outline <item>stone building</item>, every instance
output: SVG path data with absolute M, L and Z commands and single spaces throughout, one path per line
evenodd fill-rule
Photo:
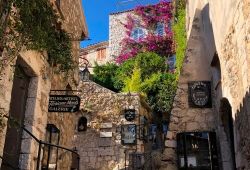
M 250 16 L 250 0 L 224 0 L 218 1 L 214 0 L 196 1 L 188 0 L 186 3 L 186 16 L 187 46 L 186 53 L 179 81 L 176 95 L 171 114 L 169 125 L 169 129 L 165 143 L 166 147 L 162 159 L 162 169 L 172 170 L 177 169 L 213 169 L 234 170 L 232 169 L 246 170 L 250 169 L 249 152 L 250 141 L 248 133 L 249 131 L 249 73 L 249 61 L 248 57 L 250 53 L 249 37 L 250 33 Z
M 131 44 L 131 42 L 135 42 L 134 45 L 140 44 L 141 43 L 149 37 L 155 37 L 153 38 L 159 37 L 163 38 L 168 37 L 167 32 L 171 29 L 170 26 L 170 19 L 165 19 L 154 21 L 155 22 L 155 26 L 153 27 L 148 25 L 142 22 L 144 21 L 142 16 L 138 15 L 135 9 L 131 9 L 131 10 L 117 12 L 115 13 L 111 13 L 109 16 L 109 52 L 110 58 L 115 59 L 117 59 L 122 53 L 123 52 L 129 50 L 125 48 L 124 49 L 124 40 L 128 40 Z M 141 47 L 140 51 L 142 52 L 147 50 L 142 47 Z M 153 8 L 157 9 L 157 5 L 152 5 L 152 9 Z M 128 27 L 132 27 L 131 30 L 127 28 Z M 128 22 L 132 22 L 134 24 L 132 24 Z M 157 14 L 153 14 L 151 15 L 155 15 Z M 150 50 L 153 51 L 155 50 Z
M 90 73 L 93 73 L 93 68 L 97 62 L 98 65 L 100 65 L 104 64 L 110 61 L 109 52 L 109 45 L 108 41 L 104 41 L 96 44 L 90 45 L 86 47 L 81 49 L 79 60 L 80 70 L 82 70 L 85 68 L 86 64 L 88 65 L 88 70 L 89 68 Z M 87 61 L 88 63 L 86 63 Z
M 78 151 L 81 157 L 80 164 L 80 169 L 83 170 L 97 169 L 102 170 L 131 168 L 135 169 L 145 167 L 150 167 L 152 162 L 145 160 L 151 149 L 151 142 L 147 140 L 147 130 L 152 118 L 150 109 L 141 96 L 137 94 L 116 93 L 105 88 L 91 81 L 81 81 L 79 87 L 79 96 L 81 96 L 81 109 L 79 113 L 76 113 L 75 134 L 74 138 L 75 140 L 74 145 Z M 131 159 L 136 160 L 137 164 L 132 164 Z
M 22 49 L 18 54 L 18 56 L 7 65 L 6 65 L 1 73 L 0 84 L 0 99 L 1 123 L 3 123 L 0 134 L 0 165 L 2 170 L 12 169 L 11 167 L 28 170 L 40 169 L 47 166 L 52 169 L 56 167 L 61 170 L 68 170 L 71 166 L 72 155 L 65 150 L 47 146 L 42 144 L 41 147 L 41 152 L 39 152 L 39 141 L 42 141 L 59 145 L 72 149 L 72 145 L 74 132 L 73 117 L 72 113 L 60 113 L 52 112 L 48 113 L 48 109 L 49 95 L 53 93 L 62 95 L 66 93 L 62 91 L 58 92 L 52 90 L 72 90 L 76 89 L 78 82 L 78 68 L 71 70 L 67 76 L 62 73 L 55 73 L 53 66 L 49 65 L 47 55 L 36 51 Z M 80 41 L 85 39 L 88 35 L 85 19 L 80 0 L 66 0 L 62 1 L 54 0 L 50 0 L 54 8 L 58 14 L 62 23 L 62 28 L 70 35 L 72 43 L 72 51 L 73 61 L 78 64 L 80 48 Z M 16 122 L 16 126 L 10 125 L 14 121 L 8 120 L 1 115 L 10 116 Z M 21 128 L 20 125 L 25 127 L 28 131 L 35 136 L 37 140 Z M 52 133 L 56 133 L 57 140 L 48 138 Z M 46 161 L 46 154 L 51 156 L 49 162 Z M 4 52 L 0 55 L 7 55 Z M 72 94 L 72 91 L 67 92 Z M 37 166 L 40 162 L 40 167 Z M 60 139 L 57 138 L 60 135 Z M 55 159 L 55 154 L 57 155 Z
M 127 22 L 127 15 L 131 13 L 132 13 L 133 10 L 127 10 L 129 11 L 124 11 L 115 13 L 111 13 L 109 16 L 109 37 L 110 53 L 110 57 L 114 59 L 120 54 L 122 47 L 120 43 L 122 42 L 123 38 L 125 38 L 126 34 L 126 29 L 123 24 Z

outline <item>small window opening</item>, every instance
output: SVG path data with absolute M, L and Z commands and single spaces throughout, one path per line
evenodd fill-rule
M 159 36 L 163 36 L 164 34 L 164 24 L 162 23 L 157 23 L 156 30 L 155 29 L 155 34 Z
M 78 132 L 86 131 L 87 129 L 87 118 L 85 117 L 81 117 L 78 122 Z
M 140 39 L 145 37 L 145 34 L 142 28 L 136 27 L 138 28 L 135 28 L 132 30 L 131 37 L 135 40 L 137 41 L 140 40 Z

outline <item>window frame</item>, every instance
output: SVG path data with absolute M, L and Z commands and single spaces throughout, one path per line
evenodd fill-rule
M 143 38 L 145 38 L 146 33 L 145 32 L 143 28 L 139 27 L 136 27 L 132 29 L 131 34 L 130 36 L 133 40 L 138 41 Z
M 165 32 L 165 30 L 164 23 L 160 22 L 158 22 L 155 29 L 155 35 L 160 36 L 164 36 Z

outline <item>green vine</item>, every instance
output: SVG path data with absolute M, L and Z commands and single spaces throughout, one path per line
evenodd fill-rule
M 173 24 L 173 27 L 172 27 L 174 35 L 173 37 L 175 42 L 176 42 L 176 70 L 177 80 L 179 79 L 179 75 L 181 71 L 182 66 L 185 55 L 186 43 L 186 39 L 185 20 L 185 1 L 183 0 L 178 0 L 177 3 L 175 16 L 176 20 Z M 176 83 L 177 85 L 177 82 Z
M 46 51 L 48 55 L 48 61 L 52 66 L 56 66 L 62 71 L 68 71 L 74 67 L 71 52 L 71 46 L 72 46 L 69 35 L 62 29 L 62 25 L 56 12 L 53 8 L 51 3 L 47 0 L 8 0 L 6 2 L 9 9 L 9 17 L 7 22 L 7 26 L 5 30 L 0 31 L 0 37 L 3 47 L 7 50 L 8 54 L 8 58 L 0 62 L 2 67 L 10 61 L 14 57 L 18 54 L 23 47 L 27 48 L 25 49 L 36 50 L 42 52 Z M 4 13 L 0 13 L 1 15 Z

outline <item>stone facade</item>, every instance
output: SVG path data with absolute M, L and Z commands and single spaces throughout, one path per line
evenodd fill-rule
M 249 111 L 248 107 L 249 103 L 249 59 L 246 57 L 250 54 L 249 47 L 249 6 L 250 2 L 247 0 L 240 1 L 226 0 L 217 1 L 213 0 L 199 1 L 188 0 L 186 6 L 186 13 L 187 44 L 186 55 L 180 77 L 177 91 L 170 120 L 166 143 L 166 148 L 163 156 L 162 169 L 177 169 L 176 138 L 176 134 L 180 132 L 209 131 L 216 131 L 217 140 L 218 160 L 220 169 L 228 170 L 237 168 L 246 170 L 250 168 L 249 161 L 249 139 L 248 135 L 249 127 Z M 212 90 L 213 106 L 211 109 L 201 108 L 192 108 L 188 103 L 188 82 L 205 80 L 212 81 Z M 232 118 L 232 125 L 225 122 L 227 116 Z M 228 130 L 232 127 L 232 133 Z
M 75 138 L 75 142 L 74 144 L 79 153 L 81 158 L 80 169 L 84 170 L 97 169 L 95 170 L 121 169 L 125 167 L 125 161 L 127 166 L 129 165 L 128 156 L 125 156 L 125 152 L 133 151 L 139 153 L 149 152 L 151 147 L 150 143 L 146 143 L 139 139 L 139 134 L 142 133 L 140 128 L 140 117 L 144 116 L 148 119 L 148 123 L 150 123 L 151 117 L 150 109 L 138 94 L 134 94 L 115 93 L 93 82 L 81 82 L 79 88 L 82 92 L 79 94 L 81 97 L 81 110 L 76 117 L 76 127 L 77 125 L 77 120 L 83 116 L 87 119 L 87 130 L 78 132 L 76 129 L 74 140 Z M 121 126 L 126 124 L 137 124 L 137 140 L 136 145 L 121 145 Z M 124 109 L 133 108 L 136 112 L 136 118 L 132 121 L 127 121 L 124 117 Z M 111 133 L 109 137 L 104 137 L 100 134 L 107 134 Z
M 73 119 L 71 114 L 55 113 L 48 113 L 48 104 L 50 91 L 55 89 L 64 90 L 68 84 L 69 84 L 72 89 L 76 89 L 78 78 L 78 68 L 71 71 L 65 80 L 65 75 L 56 73 L 54 73 L 53 68 L 48 64 L 46 54 L 42 54 L 35 51 L 28 51 L 24 49 L 19 53 L 18 60 L 20 60 L 20 64 L 26 75 L 30 77 L 24 116 L 24 126 L 40 140 L 45 141 L 46 128 L 47 124 L 53 124 L 59 128 L 61 132 L 61 138 L 59 144 L 72 149 L 72 140 L 74 133 L 74 131 L 67 127 L 72 124 L 71 120 Z M 69 0 L 61 2 L 60 6 L 54 8 L 60 12 L 60 18 L 62 21 L 62 27 L 71 35 L 72 41 L 72 55 L 75 62 L 78 63 L 78 59 L 80 50 L 80 40 L 87 37 L 88 34 L 80 0 Z M 2 114 L 9 115 L 10 107 L 12 100 L 11 96 L 15 69 L 16 59 L 14 59 L 10 64 L 5 67 L 2 73 L 0 81 L 0 106 Z M 35 169 L 38 157 L 38 143 L 33 139 L 27 133 L 23 132 L 22 137 L 19 164 L 19 169 L 31 170 Z M 0 155 L 2 156 L 5 143 L 5 138 L 7 126 L 7 120 L 3 118 L 5 125 L 0 133 Z M 58 168 L 62 170 L 64 169 L 68 170 L 70 165 L 68 161 L 67 165 L 61 165 L 63 159 L 63 155 L 58 163 Z M 50 2 L 55 4 L 55 0 Z M 2 164 L 2 159 L 0 159 L 0 164 Z M 2 55 L 6 55 L 4 52 Z M 61 151 L 59 151 L 59 157 Z
M 86 47 L 81 49 L 79 60 L 79 64 L 80 70 L 83 70 L 85 67 L 87 63 L 88 67 L 88 69 L 92 75 L 93 71 L 93 67 L 95 67 L 95 64 L 101 65 L 107 63 L 107 62 L 111 62 L 109 55 L 109 44 L 106 40 L 105 42 L 101 42 L 96 44 L 90 45 Z
M 127 21 L 127 16 L 128 14 L 133 15 L 132 9 L 128 11 L 121 12 L 110 14 L 109 19 L 109 36 L 110 54 L 110 58 L 114 59 L 118 57 L 121 51 L 122 47 L 121 43 L 122 41 L 126 36 L 126 29 L 124 26 L 124 25 Z

